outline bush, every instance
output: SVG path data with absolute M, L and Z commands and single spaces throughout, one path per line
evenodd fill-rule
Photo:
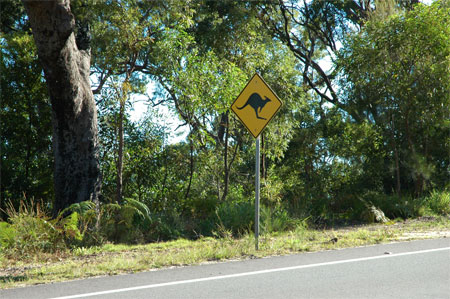
M 243 201 L 224 202 L 219 205 L 216 210 L 217 222 L 219 226 L 227 230 L 230 230 L 235 236 L 244 234 L 251 231 L 254 224 L 254 204 L 249 201 L 241 200 Z
M 78 227 L 81 233 L 82 239 L 78 241 L 72 242 L 72 245 L 79 246 L 86 246 L 99 245 L 108 241 L 119 243 L 127 243 L 132 244 L 174 239 L 181 236 L 184 228 L 179 215 L 176 211 L 171 211 L 156 213 L 151 213 L 147 205 L 135 199 L 129 198 L 125 198 L 123 204 L 111 203 L 105 203 L 100 205 L 98 213 L 94 203 L 89 201 L 73 204 L 63 212 L 79 213 L 79 218 Z
M 0 251 L 4 248 L 10 248 L 15 245 L 14 244 L 16 236 L 16 231 L 14 227 L 10 224 L 6 222 L 0 222 Z
M 291 218 L 286 210 L 279 206 L 273 208 L 267 207 L 263 205 L 260 212 L 260 223 L 262 232 L 267 233 L 285 231 L 291 229 L 295 227 L 298 221 Z
M 430 210 L 437 214 L 442 215 L 450 214 L 450 192 L 448 191 L 441 191 L 443 192 L 436 191 L 432 191 L 429 196 L 424 199 Z
M 183 235 L 183 224 L 179 216 L 176 212 L 172 211 L 172 212 L 161 213 L 157 214 L 153 214 L 150 222 L 145 225 L 140 226 L 144 234 L 145 241 L 163 241 L 170 240 L 178 238 Z
M 71 245 L 76 247 L 79 246 L 88 246 L 99 245 L 104 242 L 104 236 L 102 236 L 97 226 L 98 222 L 99 216 L 96 210 L 96 206 L 94 202 L 90 201 L 85 201 L 73 204 L 64 210 L 60 213 L 61 215 L 68 214 L 74 215 L 72 214 L 76 213 L 77 217 L 77 227 L 80 232 L 80 238 L 72 239 Z
M 42 208 L 42 203 L 31 200 L 28 204 L 22 199 L 18 209 L 14 208 L 11 201 L 6 210 L 9 222 L 0 222 L 0 243 L 2 252 L 6 255 L 13 256 L 16 258 L 27 258 L 40 253 L 52 253 L 65 250 L 72 240 L 77 239 L 81 239 L 81 233 L 78 229 L 78 213 L 73 213 L 65 218 L 59 217 L 55 219 L 50 219 L 49 214 L 46 210 Z

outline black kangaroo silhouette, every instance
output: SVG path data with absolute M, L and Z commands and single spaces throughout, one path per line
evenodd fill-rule
M 241 107 L 237 107 L 237 109 L 241 110 L 245 108 L 245 107 L 249 105 L 254 109 L 257 119 L 261 119 L 266 120 L 266 118 L 260 117 L 258 114 L 258 109 L 260 113 L 261 111 L 268 102 L 272 102 L 271 101 L 268 97 L 265 96 L 265 99 L 262 99 L 260 95 L 257 93 L 253 93 L 248 99 L 246 103 Z

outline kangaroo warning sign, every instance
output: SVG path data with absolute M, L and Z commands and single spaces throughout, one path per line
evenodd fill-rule
M 247 84 L 236 99 L 231 106 L 231 109 L 237 116 L 253 136 L 257 138 L 266 126 L 281 107 L 282 103 L 281 101 L 262 78 L 259 74 L 256 73 Z

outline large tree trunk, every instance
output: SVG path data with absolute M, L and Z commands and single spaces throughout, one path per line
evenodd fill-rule
M 31 25 L 38 52 L 39 59 L 43 67 L 52 107 L 53 139 L 53 147 L 55 159 L 54 179 L 55 191 L 54 214 L 74 203 L 89 200 L 97 201 L 100 192 L 101 178 L 97 149 L 98 145 L 97 114 L 89 79 L 90 71 L 90 51 L 86 43 L 77 45 L 74 32 L 75 28 L 75 20 L 70 8 L 70 0 L 40 1 L 23 0 Z

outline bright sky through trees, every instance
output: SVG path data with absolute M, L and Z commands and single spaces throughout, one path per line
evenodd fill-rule
M 153 111 L 159 114 L 163 115 L 163 120 L 165 120 L 164 126 L 172 128 L 168 136 L 168 143 L 171 144 L 177 143 L 185 140 L 188 133 L 188 129 L 184 126 L 182 121 L 180 121 L 179 117 L 165 105 L 161 104 L 153 107 L 148 98 L 153 96 L 155 88 L 155 83 L 151 81 L 147 86 L 147 95 L 136 95 L 132 96 L 132 102 L 133 108 L 129 111 L 132 122 L 138 122 L 145 114 L 148 110 Z

